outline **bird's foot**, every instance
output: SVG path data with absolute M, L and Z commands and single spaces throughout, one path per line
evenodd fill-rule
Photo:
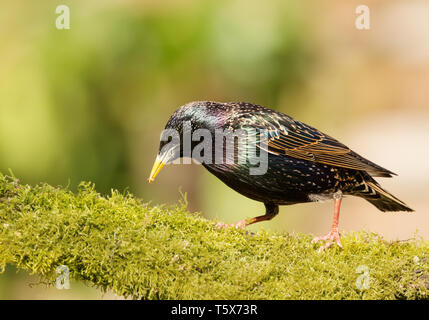
M 334 242 L 341 248 L 343 248 L 340 241 L 340 234 L 338 230 L 337 229 L 333 229 L 330 233 L 325 236 L 317 237 L 315 237 L 312 241 L 312 243 L 316 243 L 320 241 L 327 241 L 319 248 L 318 252 L 321 252 L 328 248 L 332 246 Z
M 243 219 L 245 220 L 241 220 L 236 223 L 232 224 L 227 224 L 220 222 L 216 224 L 216 228 L 220 229 L 233 228 L 240 229 L 244 229 L 247 225 L 247 219 Z

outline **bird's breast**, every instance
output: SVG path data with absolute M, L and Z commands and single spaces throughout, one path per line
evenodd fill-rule
M 263 202 L 272 202 L 280 204 L 288 204 L 313 201 L 309 195 L 320 194 L 328 194 L 334 192 L 339 183 L 336 170 L 326 165 L 314 163 L 289 157 L 279 157 L 270 155 L 268 158 L 268 164 L 267 171 L 262 174 L 250 174 L 250 168 L 249 164 L 242 165 L 236 164 L 231 165 L 221 164 L 203 164 L 207 169 L 227 185 L 238 192 L 252 199 Z

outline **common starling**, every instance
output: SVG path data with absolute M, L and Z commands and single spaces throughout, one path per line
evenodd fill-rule
M 279 205 L 284 205 L 334 199 L 334 216 L 331 231 L 326 236 L 314 238 L 313 242 L 326 241 L 319 250 L 329 247 L 335 242 L 341 247 L 338 223 L 341 202 L 343 195 L 354 195 L 365 199 L 382 211 L 414 211 L 404 203 L 382 188 L 372 177 L 392 177 L 394 173 L 362 157 L 334 138 L 285 114 L 257 105 L 241 102 L 224 103 L 208 101 L 199 101 L 189 103 L 177 109 L 167 122 L 164 132 L 178 132 L 176 139 L 170 135 L 168 139 L 162 139 L 156 160 L 148 181 L 152 182 L 164 165 L 185 157 L 199 157 L 201 164 L 224 183 L 244 196 L 264 203 L 266 210 L 265 215 L 242 220 L 232 225 L 218 224 L 222 227 L 233 226 L 240 228 L 261 221 L 270 220 L 279 213 Z M 228 160 L 228 144 L 224 143 L 227 138 L 217 141 L 214 137 L 221 132 L 235 132 L 241 130 L 251 133 L 252 139 L 233 139 L 233 158 Z M 193 153 L 201 139 L 194 139 L 186 143 L 185 135 L 199 131 L 208 133 L 210 138 L 203 152 Z M 262 161 L 260 156 L 265 152 L 267 165 L 263 174 L 251 174 L 251 168 L 255 169 L 257 163 Z M 249 152 L 252 146 L 256 148 L 256 152 Z M 208 137 L 200 134 L 199 137 Z

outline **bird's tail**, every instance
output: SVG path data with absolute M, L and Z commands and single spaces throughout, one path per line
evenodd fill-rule
M 415 211 L 403 202 L 381 187 L 373 178 L 369 176 L 365 176 L 364 181 L 361 185 L 365 189 L 360 190 L 359 195 L 368 201 L 375 206 L 380 210 L 384 212 L 389 211 L 405 211 L 410 212 Z

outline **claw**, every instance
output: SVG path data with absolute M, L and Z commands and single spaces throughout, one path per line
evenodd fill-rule
M 243 220 L 241 220 L 234 224 L 227 224 L 220 222 L 217 223 L 216 226 L 217 229 L 224 229 L 229 228 L 244 229 L 247 225 L 247 220 L 245 219 Z
M 247 219 L 242 220 L 238 221 L 235 225 L 232 225 L 236 227 L 235 228 L 239 229 L 243 229 L 247 226 L 248 222 L 247 224 Z
M 319 248 L 318 252 L 322 252 L 333 245 L 334 243 L 335 242 L 342 250 L 343 246 L 341 244 L 340 239 L 340 235 L 338 231 L 339 230 L 332 230 L 328 235 L 319 237 L 315 237 L 312 241 L 313 244 L 318 242 L 321 241 L 327 241 Z
M 218 222 L 215 227 L 218 229 L 224 229 L 228 227 L 228 225 L 224 223 L 220 222 Z

